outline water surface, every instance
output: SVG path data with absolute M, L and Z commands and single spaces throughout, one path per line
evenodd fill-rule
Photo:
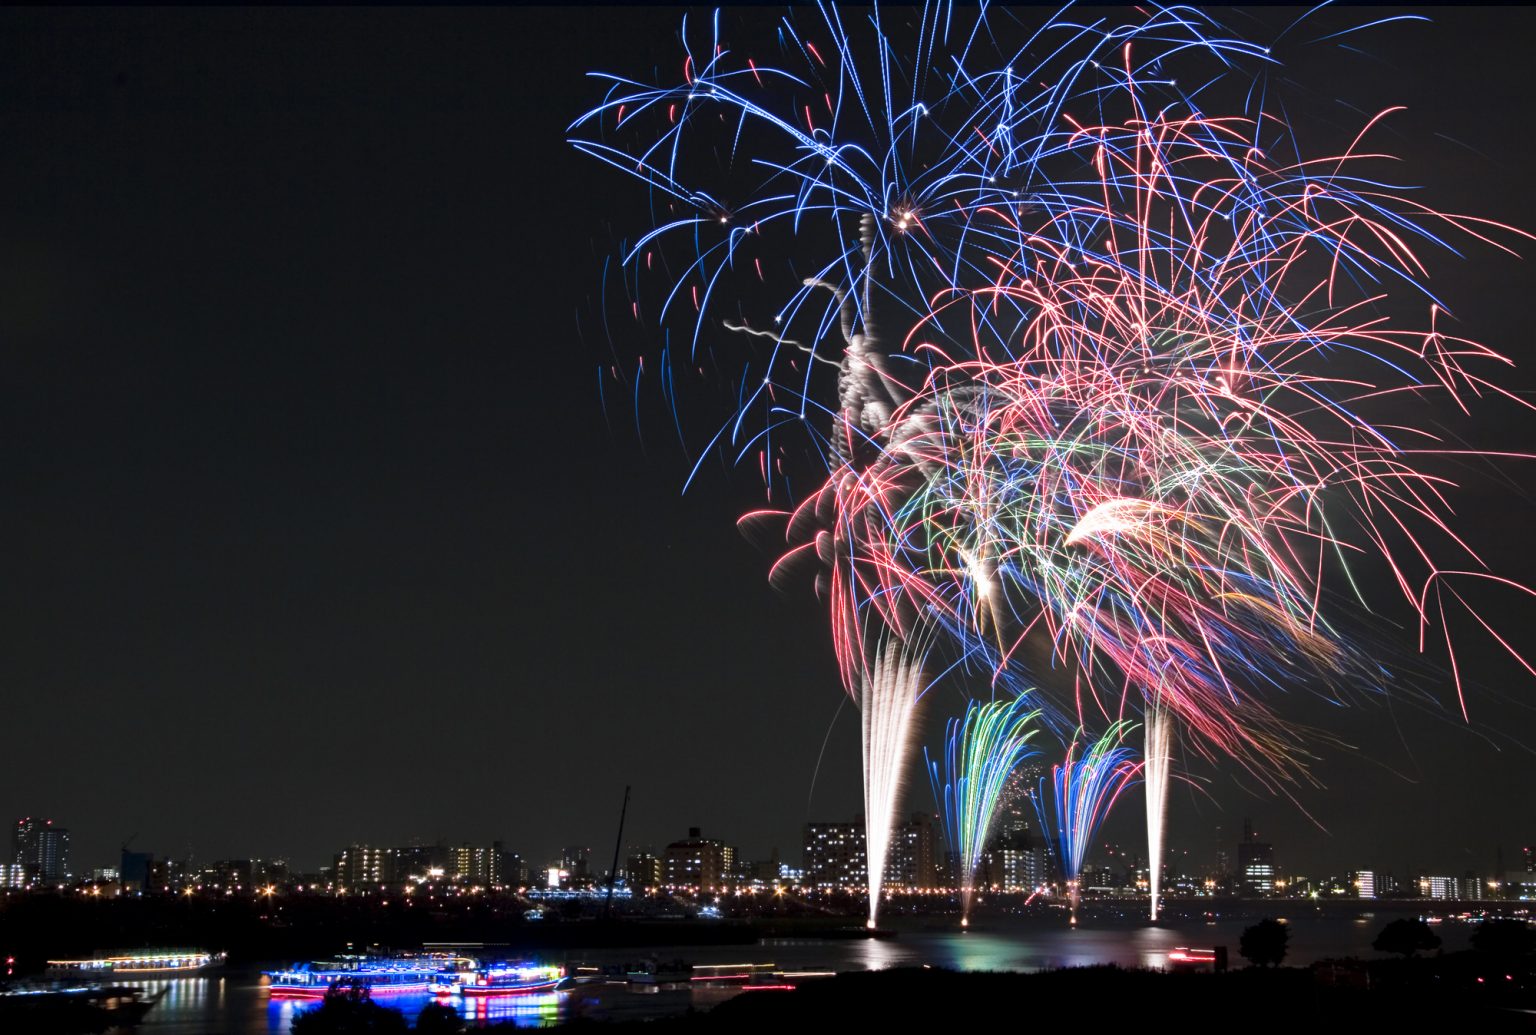
M 755 946 L 667 946 L 569 951 L 550 958 L 549 962 L 602 964 L 627 962 L 650 956 L 664 962 L 680 958 L 696 964 L 769 963 L 788 971 L 854 971 L 926 965 L 960 970 L 1029 972 L 1043 968 L 1111 963 L 1127 966 L 1162 967 L 1172 948 L 1227 946 L 1234 967 L 1243 965 L 1237 951 L 1241 932 L 1253 919 L 1180 920 L 1159 928 L 1136 923 L 1109 924 L 1090 920 L 1075 930 L 1051 921 L 1002 919 L 980 921 L 974 929 L 911 929 L 890 940 L 765 939 Z M 213 976 L 133 983 L 166 994 L 136 1030 L 142 1035 L 285 1035 L 298 1012 L 318 1005 L 312 1000 L 270 999 L 257 969 L 231 968 Z M 546 1026 L 579 1016 L 600 1019 L 646 1018 L 710 1007 L 736 994 L 736 989 L 677 986 L 640 992 L 618 985 L 587 985 L 572 993 L 477 1000 L 447 999 L 474 1027 L 507 1021 L 530 1027 Z M 1291 934 L 1286 963 L 1303 966 L 1328 957 L 1376 957 L 1369 945 L 1384 925 L 1397 915 L 1384 912 L 1365 918 L 1310 915 L 1303 903 L 1292 910 L 1277 907 L 1276 916 L 1286 917 Z M 1473 926 L 1447 922 L 1436 927 L 1446 952 L 1466 948 Z M 412 1020 L 432 996 L 383 997 L 379 1002 L 400 1009 Z

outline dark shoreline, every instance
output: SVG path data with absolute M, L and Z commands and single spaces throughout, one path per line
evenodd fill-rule
M 1536 1008 L 1536 985 L 1527 966 L 1521 980 L 1490 987 L 1487 979 L 1503 969 L 1466 953 L 1419 960 L 1346 961 L 1331 970 L 1327 964 L 1306 968 L 1243 968 L 1222 974 L 1165 972 L 1102 966 L 1044 971 L 1031 974 L 961 972 L 923 968 L 842 974 L 786 992 L 744 994 L 709 1012 L 662 1023 L 719 1030 L 804 1023 L 944 1029 L 975 1020 L 1012 1017 L 1032 1023 L 1051 1017 L 1099 1026 L 1121 1024 L 1151 1031 L 1208 1023 L 1233 1031 L 1301 1030 L 1303 1025 L 1334 1027 L 1357 1023 L 1402 1022 L 1406 1031 L 1424 1031 L 1441 1024 L 1453 1032 L 1488 1024 L 1492 1030 L 1536 1030 L 1536 1013 L 1516 1012 Z

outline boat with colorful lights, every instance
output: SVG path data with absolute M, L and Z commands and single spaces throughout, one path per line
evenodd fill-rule
M 276 998 L 324 998 L 332 988 L 366 989 L 370 997 L 429 994 L 446 981 L 456 981 L 465 964 L 474 965 L 460 957 L 428 954 L 417 956 L 344 956 L 331 960 L 302 963 L 280 970 L 263 972 L 269 983 L 269 994 Z
M 471 971 L 462 972 L 457 987 L 435 990 L 440 995 L 459 995 L 470 998 L 548 994 L 559 990 L 567 984 L 566 969 L 561 965 L 547 965 L 524 961 L 507 962 L 497 961 Z
M 47 960 L 48 975 L 56 977 L 99 980 L 122 978 L 169 978 L 198 975 L 225 963 L 225 954 L 192 949 L 148 949 L 99 955 L 86 959 Z

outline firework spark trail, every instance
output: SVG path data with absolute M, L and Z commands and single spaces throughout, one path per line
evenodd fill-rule
M 1447 483 L 1419 462 L 1436 452 L 1427 433 L 1371 425 L 1363 412 L 1385 393 L 1448 394 L 1454 405 L 1487 386 L 1467 363 L 1498 356 L 1467 341 L 1447 349 L 1439 331 L 1404 331 L 1339 300 L 1341 265 L 1408 277 L 1419 263 L 1408 251 L 1371 256 L 1337 232 L 1340 223 L 1394 242 L 1396 222 L 1325 177 L 1312 176 L 1301 211 L 1286 189 L 1258 198 L 1280 211 L 1224 229 L 1226 250 L 1218 249 L 1209 210 L 1189 242 L 1147 229 L 1153 210 L 1188 207 L 1175 188 L 1201 196 L 1232 194 L 1232 156 L 1208 143 L 1239 121 L 1183 119 L 1173 129 L 1159 122 L 1098 127 L 1085 138 L 1116 141 L 1114 159 L 1100 164 L 1103 192 L 1139 213 L 1133 225 L 1109 203 L 1081 204 L 1073 217 L 1110 235 L 1103 251 L 998 260 L 995 282 L 983 289 L 953 292 L 906 336 L 905 350 L 930 358 L 928 379 L 891 417 L 882 455 L 835 497 L 841 522 L 864 537 L 852 584 L 877 608 L 894 599 L 924 608 L 1002 681 L 1035 675 L 1011 672 L 1025 633 L 1042 627 L 1058 659 L 1073 659 L 1084 676 L 1071 718 L 1086 723 L 1085 707 L 1111 719 L 1155 693 L 1208 757 L 1230 755 L 1274 787 L 1302 757 L 1295 737 L 1262 698 L 1300 684 L 1295 659 L 1331 699 L 1343 699 L 1348 685 L 1381 689 L 1386 674 L 1339 636 L 1320 605 L 1331 580 L 1354 590 L 1350 554 L 1384 558 L 1421 624 L 1432 620 L 1420 586 L 1439 585 L 1445 574 L 1431 539 L 1476 558 L 1451 527 Z M 1348 351 L 1394 380 L 1372 381 L 1335 371 L 1329 355 Z M 1248 157 L 1246 175 L 1288 186 L 1287 171 Z M 1178 169 L 1178 177 L 1114 179 L 1115 161 L 1131 168 Z M 1132 266 L 1112 238 L 1133 228 L 1143 256 Z M 972 327 L 971 340 L 957 344 L 939 325 L 946 319 Z M 1329 258 L 1310 274 L 1299 256 L 1320 244 Z M 1123 686 L 1121 704 L 1100 700 L 1102 688 Z M 1318 310 L 1308 324 L 1286 297 Z M 1425 449 L 1394 441 L 1417 435 Z
M 1036 732 L 1034 725 L 1040 714 L 1026 695 L 1006 701 L 970 702 L 963 720 L 952 719 L 948 724 L 942 776 L 938 760 L 929 763 L 929 774 L 951 852 L 958 862 L 961 887 L 962 925 L 966 924 L 974 891 L 976 872 L 989 837 L 1000 796 L 1010 777 L 1023 761 L 1038 754 L 1029 744 Z
M 1219 648 L 1228 653 L 1269 651 L 1278 641 L 1290 646 L 1300 637 L 1321 660 L 1334 657 L 1296 623 L 1284 624 L 1268 612 L 1220 599 L 1215 577 L 1227 563 L 1186 526 L 1194 522 L 1170 504 L 1160 523 L 1179 526 L 1177 534 L 1155 527 L 1141 506 L 1143 528 L 1112 537 L 1090 504 L 1095 486 L 1125 486 L 1119 454 L 1061 433 L 1059 427 L 1072 419 L 1058 408 L 1025 429 L 1006 422 L 1041 401 L 1030 397 L 1003 411 L 1004 421 L 984 419 L 975 434 L 955 434 L 957 410 L 941 397 L 936 409 L 943 417 L 925 441 L 907 443 L 915 462 L 892 465 L 888 480 L 880 470 L 859 484 L 875 487 L 861 499 L 845 491 L 839 501 L 850 510 L 838 522 L 857 529 L 852 582 L 897 624 L 896 603 L 940 617 L 946 629 L 978 651 L 992 651 L 992 640 L 976 634 L 991 625 L 995 637 L 1011 624 L 1013 640 L 996 653 L 999 679 L 1008 675 L 1010 659 L 1037 618 L 1046 621 L 1060 657 L 1075 656 L 1090 680 L 1111 665 L 1139 685 L 1171 683 L 1192 723 L 1227 753 L 1270 761 L 1279 731 L 1267 736 L 1264 714 L 1257 700 L 1237 700 L 1213 671 L 1199 640 L 1220 634 L 1232 642 Z M 936 474 L 893 492 L 892 487 L 926 469 Z M 1263 605 L 1262 587 L 1249 584 L 1247 596 Z M 973 416 L 983 412 L 974 397 L 964 407 Z M 1007 392 L 993 392 L 993 403 L 1008 403 Z M 1087 519 L 1076 518 L 1073 507 L 1088 508 Z M 1102 470 L 1107 456 L 1115 470 Z
M 1087 850 L 1097 831 L 1122 792 L 1135 780 L 1143 767 L 1134 760 L 1133 752 L 1121 743 L 1134 726 L 1128 722 L 1117 722 L 1078 755 L 1082 742 L 1075 738 L 1067 749 L 1065 760 L 1042 779 L 1040 791 L 1034 799 L 1042 829 L 1052 834 L 1063 879 L 1067 882 L 1073 910 L 1073 923 L 1080 890 L 1078 884 Z
M 1098 107 L 1098 93 L 1121 88 L 1119 52 L 1133 40 L 1147 49 L 1127 71 L 1152 97 L 1190 104 L 1166 78 L 1147 74 L 1165 56 L 1194 46 L 1229 64 L 1239 58 L 1267 61 L 1263 48 L 1219 34 L 1205 15 L 1159 11 L 1138 22 L 1079 24 L 1063 14 L 1033 33 L 1048 56 L 1042 62 L 996 46 L 984 11 L 966 28 L 945 4 L 925 7 L 926 45 L 875 19 L 844 19 L 831 5 L 821 8 L 821 24 L 805 28 L 786 18 L 777 28 L 788 62 L 781 68 L 724 44 L 718 13 L 702 33 L 696 19 L 684 21 L 685 59 L 680 81 L 654 86 L 600 73 L 609 95 L 570 127 L 574 146 L 651 186 L 657 199 L 656 226 L 626 249 L 626 264 L 636 272 L 649 271 L 655 249 L 677 241 L 688 256 L 680 274 L 669 273 L 670 286 L 655 319 L 674 319 L 691 338 L 690 354 L 702 347 L 710 304 L 724 305 L 719 286 L 751 257 L 786 253 L 804 257 L 811 269 L 772 310 L 774 328 L 785 330 L 802 315 L 822 338 L 846 299 L 856 303 L 860 321 L 875 292 L 900 311 L 919 316 L 931 288 L 991 275 L 987 257 L 1005 246 L 990 227 L 972 227 L 977 212 L 1040 203 L 1032 183 L 1041 160 L 1060 150 L 1072 130 L 1061 114 L 1073 99 Z M 765 378 L 791 389 L 805 376 L 786 370 L 794 350 L 774 350 Z M 817 237 L 830 222 L 866 220 L 861 248 L 848 248 L 842 233 Z M 876 290 L 865 275 L 876 264 L 888 282 Z M 916 41 L 915 61 L 886 61 Z M 825 117 L 808 120 L 806 98 L 815 98 Z M 813 34 L 830 41 L 827 61 L 810 41 Z M 823 288 L 836 297 L 816 302 Z M 1041 197 L 1061 193 L 1052 183 Z M 871 68 L 861 58 L 879 55 Z
M 1165 858 L 1165 838 L 1171 757 L 1171 730 L 1169 716 L 1155 699 L 1148 702 L 1144 717 L 1145 748 L 1143 759 L 1144 784 L 1146 797 L 1146 821 L 1148 852 L 1150 919 L 1155 922 L 1158 918 L 1161 902 L 1162 875 Z
M 910 640 L 887 634 L 868 669 L 862 674 L 858 690 L 864 770 L 866 852 L 868 868 L 869 913 L 866 926 L 876 929 L 880 897 L 886 873 L 886 863 L 912 747 L 914 717 L 926 685 L 923 670 L 927 652 L 921 638 Z

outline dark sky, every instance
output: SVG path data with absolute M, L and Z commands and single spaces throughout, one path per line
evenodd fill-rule
M 639 443 L 626 410 L 598 406 L 595 367 L 609 345 L 591 330 L 602 258 L 645 222 L 630 184 L 563 143 L 565 126 L 600 96 L 587 69 L 647 74 L 676 63 L 676 11 L 650 10 L 0 10 L 0 543 L 0 662 L 6 735 L 0 815 L 46 814 L 73 829 L 75 870 L 113 862 L 121 838 L 165 856 L 284 856 L 313 867 L 349 841 L 503 840 L 540 863 L 565 844 L 591 844 L 605 861 L 624 784 L 634 784 L 630 840 L 661 844 L 696 824 L 759 857 L 776 845 L 794 860 L 806 818 L 851 818 L 860 804 L 856 722 L 845 708 L 812 775 L 841 697 L 822 613 L 810 598 L 778 596 L 764 579 L 770 557 L 737 535 L 733 518 L 755 502 L 753 473 L 712 470 L 683 497 L 686 459 L 662 434 Z M 1298 805 L 1246 791 L 1218 771 L 1206 797 L 1176 791 L 1172 838 L 1203 859 L 1249 815 L 1292 867 L 1490 867 L 1494 848 L 1536 841 L 1530 789 L 1536 681 L 1468 646 L 1475 719 L 1498 733 L 1492 745 L 1450 718 L 1379 706 L 1324 718 L 1354 745 L 1318 767 L 1328 789 L 1300 791 Z M 1437 25 L 1396 25 L 1296 56 L 1293 122 L 1325 143 L 1361 123 L 1363 112 L 1406 103 L 1386 140 L 1430 203 L 1533 227 L 1531 10 L 1432 10 Z M 1522 387 L 1536 363 L 1529 318 L 1536 266 L 1473 248 L 1466 264 L 1435 269 L 1466 330 L 1523 363 Z M 1530 582 L 1532 498 L 1474 472 L 1463 516 L 1498 566 Z M 1519 450 L 1536 448 L 1536 420 L 1506 405 L 1470 422 L 1469 436 Z M 1110 836 L 1136 838 L 1139 800 L 1111 823 Z M 1503 618 L 1526 640 L 1531 616 L 1502 598 Z

